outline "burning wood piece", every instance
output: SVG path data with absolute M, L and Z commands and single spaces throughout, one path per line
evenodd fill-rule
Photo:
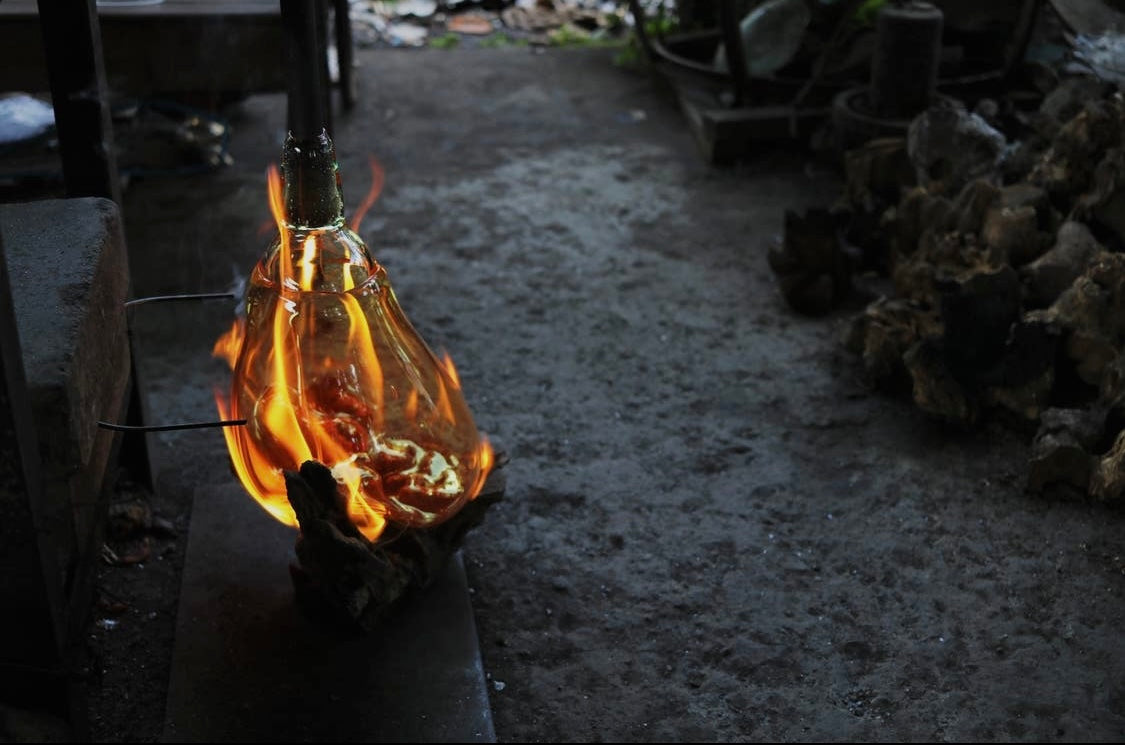
M 1027 486 L 1030 491 L 1085 495 L 1090 485 L 1090 479 L 1099 460 L 1092 452 L 1101 438 L 1105 420 L 1105 411 L 1100 409 L 1075 409 L 1053 408 L 1043 412 L 1039 429 L 1032 444 L 1029 461 Z
M 298 472 L 285 472 L 287 495 L 301 528 L 295 550 L 301 565 L 290 569 L 299 603 L 312 615 L 327 615 L 332 619 L 365 631 L 372 631 L 409 592 L 426 588 L 437 577 L 468 531 L 481 523 L 487 508 L 502 498 L 504 490 L 504 475 L 494 469 L 479 495 L 442 523 L 428 528 L 417 528 L 389 522 L 381 538 L 374 542 L 367 540 L 349 518 L 347 497 L 328 468 L 315 461 L 306 461 Z
M 778 277 L 782 292 L 789 305 L 799 312 L 810 315 L 823 315 L 841 302 L 851 289 L 852 260 L 845 252 L 840 236 L 836 217 L 826 210 L 814 209 L 802 216 L 787 210 L 785 216 L 785 231 L 782 244 L 769 250 L 769 265 Z

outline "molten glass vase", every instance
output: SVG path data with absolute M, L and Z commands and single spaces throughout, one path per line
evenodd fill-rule
M 216 395 L 222 417 L 247 420 L 246 426 L 224 429 L 235 470 L 246 489 L 274 518 L 296 526 L 296 517 L 286 497 L 284 470 L 296 471 L 304 461 L 316 460 L 328 467 L 338 483 L 351 521 L 369 541 L 377 539 L 389 521 L 406 527 L 427 527 L 449 518 L 479 493 L 491 466 L 492 450 L 476 429 L 450 358 L 438 359 L 410 324 L 398 303 L 385 273 L 358 235 L 346 226 L 334 148 L 326 133 L 312 141 L 286 141 L 280 177 L 275 171 L 270 174 L 271 207 L 278 222 L 279 236 L 253 270 L 246 295 L 246 316 L 216 343 L 216 353 L 232 362 L 233 376 L 229 397 Z

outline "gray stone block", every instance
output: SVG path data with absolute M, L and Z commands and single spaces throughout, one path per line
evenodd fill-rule
M 236 483 L 226 487 L 207 487 L 196 490 L 181 595 L 163 742 L 493 742 L 495 738 L 473 616 L 459 553 L 432 587 L 405 602 L 374 634 L 358 635 L 308 621 L 296 607 L 289 572 L 296 532 L 272 520 Z
M 130 357 L 124 302 L 129 289 L 129 269 L 118 209 L 112 201 L 95 198 L 81 198 L 0 205 L 0 230 L 11 277 L 12 296 L 27 382 L 38 437 L 48 504 L 56 509 L 60 523 L 68 522 L 64 507 L 71 507 L 78 541 L 86 540 L 98 522 L 97 497 L 102 488 L 114 441 L 114 433 L 97 428 L 98 419 L 118 421 L 124 410 L 129 381 Z

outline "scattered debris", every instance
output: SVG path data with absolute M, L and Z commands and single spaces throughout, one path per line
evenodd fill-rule
M 419 47 L 424 45 L 429 34 L 428 30 L 424 27 L 408 23 L 391 23 L 386 26 L 385 37 L 392 46 L 406 46 Z
M 591 3 L 578 0 L 497 0 L 493 2 L 456 2 L 452 0 L 400 0 L 396 2 L 380 0 L 352 0 L 350 14 L 357 43 L 368 46 L 449 48 L 458 45 L 450 33 L 479 38 L 481 46 L 501 46 L 497 39 L 514 43 L 556 44 L 585 43 L 592 39 L 623 37 L 626 29 L 626 1 Z
M 107 537 L 112 541 L 124 541 L 147 533 L 164 538 L 174 538 L 179 534 L 173 523 L 169 520 L 153 513 L 147 499 L 139 497 L 129 500 L 111 503 L 108 510 L 107 525 Z
M 451 17 L 446 25 L 449 30 L 457 33 L 475 35 L 487 35 L 494 31 L 493 21 L 489 18 L 479 13 L 465 13 Z

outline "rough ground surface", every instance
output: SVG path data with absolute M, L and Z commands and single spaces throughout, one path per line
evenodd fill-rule
M 1043 501 L 1022 492 L 1026 437 L 992 424 L 970 433 L 943 430 L 910 408 L 863 389 L 838 343 L 839 322 L 792 317 L 776 293 L 764 256 L 787 207 L 827 202 L 838 188 L 830 172 L 772 147 L 736 170 L 713 170 L 699 160 L 680 113 L 647 77 L 613 67 L 610 52 L 501 50 L 360 53 L 360 108 L 336 125 L 347 203 L 355 206 L 367 185 L 366 156 L 374 152 L 386 167 L 387 189 L 360 232 L 387 268 L 405 310 L 433 347 L 447 347 L 456 361 L 478 424 L 509 454 L 507 498 L 469 539 L 465 553 L 498 736 L 502 741 L 609 740 L 1119 740 L 1125 737 L 1123 515 L 1107 506 Z M 247 272 L 264 246 L 257 227 L 268 219 L 263 170 L 280 152 L 285 103 L 280 97 L 255 97 L 232 112 L 234 166 L 216 174 L 140 181 L 128 190 L 125 214 L 137 295 L 225 288 Z M 92 694 L 97 740 L 152 740 L 160 733 L 183 532 L 142 565 L 107 570 L 102 584 L 130 608 L 93 630 L 101 677 Z M 212 384 L 226 384 L 221 366 L 207 359 L 211 342 L 229 321 L 229 306 L 189 305 L 175 327 L 134 314 L 152 420 L 174 421 L 208 408 Z M 186 531 L 195 486 L 231 481 L 218 432 L 163 435 L 154 454 L 162 468 L 154 507 Z

